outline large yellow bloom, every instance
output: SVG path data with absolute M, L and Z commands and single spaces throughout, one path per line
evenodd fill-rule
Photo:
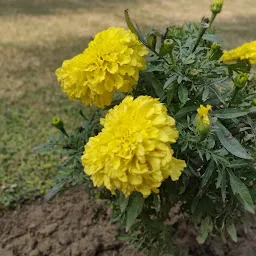
M 236 48 L 229 51 L 225 51 L 220 59 L 220 61 L 222 61 L 226 63 L 231 63 L 235 61 L 242 60 L 247 60 L 252 64 L 256 64 L 256 41 L 252 41 L 254 42 L 246 43 Z
M 99 107 L 103 107 L 111 103 L 114 91 L 123 92 L 130 92 L 133 86 L 137 83 L 139 76 L 139 71 L 146 68 L 146 64 L 144 56 L 147 54 L 147 50 L 134 34 L 129 30 L 121 28 L 112 27 L 97 34 L 94 40 L 90 42 L 88 48 L 82 53 L 69 60 L 64 61 L 62 67 L 56 70 L 57 80 L 61 82 L 62 89 L 72 99 L 80 99 L 84 104 L 89 105 L 93 104 Z
M 184 161 L 173 157 L 173 151 L 169 144 L 176 142 L 178 136 L 178 132 L 175 127 L 175 121 L 172 117 L 168 116 L 166 107 L 157 100 L 149 96 L 141 96 L 135 99 L 131 96 L 127 96 L 120 105 L 115 106 L 100 123 L 105 127 L 96 137 L 92 137 L 86 145 L 82 160 L 85 173 L 90 175 L 95 187 L 104 186 L 114 194 L 116 188 L 128 196 L 134 191 L 141 192 L 145 198 L 153 192 L 158 193 L 158 187 L 161 185 L 162 181 L 170 176 L 173 181 L 178 180 L 183 169 L 186 165 Z

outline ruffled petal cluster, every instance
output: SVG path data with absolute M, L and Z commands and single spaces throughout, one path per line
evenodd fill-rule
M 116 27 L 112 27 L 99 33 L 95 36 L 94 40 L 90 42 L 88 48 L 82 53 L 69 60 L 64 61 L 62 67 L 56 70 L 56 75 L 61 84 L 63 90 L 72 100 L 79 99 L 88 106 L 93 104 L 99 107 L 103 107 L 111 103 L 114 92 L 130 92 L 135 84 L 137 83 L 139 76 L 139 71 L 146 69 L 146 62 L 144 56 L 148 53 L 145 47 L 131 31 Z
M 229 63 L 240 60 L 247 60 L 252 64 L 256 64 L 256 41 L 252 41 L 254 42 L 246 43 L 238 47 L 229 51 L 225 51 L 220 59 L 220 61 L 222 61 L 228 64 Z
M 128 196 L 134 191 L 141 192 L 145 198 L 153 192 L 158 194 L 158 188 L 164 180 L 169 177 L 174 181 L 178 180 L 183 169 L 186 165 L 184 161 L 173 157 L 173 151 L 170 144 L 176 142 L 178 136 L 178 132 L 175 127 L 175 121 L 172 117 L 168 116 L 166 107 L 157 100 L 149 96 L 141 96 L 135 99 L 128 95 L 121 103 L 110 110 L 104 119 L 100 119 L 104 129 L 96 136 L 91 138 L 86 145 L 82 160 L 85 173 L 90 176 L 95 186 L 99 187 L 104 186 L 113 193 L 117 190 L 121 191 L 124 195 Z

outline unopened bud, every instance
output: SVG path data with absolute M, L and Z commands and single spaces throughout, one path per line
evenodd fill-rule
M 64 128 L 64 124 L 62 120 L 58 117 L 54 117 L 52 120 L 52 122 L 51 122 L 53 126 L 57 128 L 57 129 L 61 129 L 60 130 Z
M 203 120 L 197 117 L 196 120 L 196 126 L 197 130 L 200 134 L 204 135 L 208 134 L 211 128 L 211 124 L 206 124 L 208 123 L 203 122 Z
M 255 106 L 256 106 L 256 98 L 252 99 L 252 105 Z
M 54 117 L 52 120 L 52 122 L 51 122 L 53 126 L 60 130 L 65 136 L 69 137 L 69 136 L 65 130 L 63 121 L 58 117 Z
M 211 9 L 212 13 L 217 14 L 221 12 L 223 4 L 223 0 L 213 0 L 211 5 Z
M 174 47 L 174 41 L 171 39 L 165 39 L 164 42 L 164 47 L 167 53 L 168 52 L 170 54 L 172 54 L 172 51 Z
M 198 131 L 201 135 L 205 135 L 209 132 L 211 128 L 211 124 L 210 120 L 209 115 L 208 113 L 211 108 L 210 104 L 205 107 L 202 105 L 200 105 L 200 106 L 197 110 L 198 113 L 196 117 L 196 127 Z
M 246 73 L 240 73 L 242 74 L 238 74 L 235 78 L 234 81 L 234 85 L 238 88 L 243 88 L 246 84 L 248 80 L 248 74 Z
M 156 35 L 152 34 L 150 34 L 147 39 L 147 43 L 149 47 L 151 50 L 155 50 L 156 44 Z

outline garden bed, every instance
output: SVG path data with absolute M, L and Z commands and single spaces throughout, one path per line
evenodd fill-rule
M 46 202 L 41 199 L 22 206 L 14 211 L 7 211 L 3 212 L 0 218 L 0 256 L 56 256 L 60 255 L 65 256 L 120 256 L 142 256 L 136 250 L 121 242 L 116 240 L 117 228 L 109 223 L 110 213 L 107 209 L 105 202 L 101 200 L 95 201 L 90 199 L 82 187 L 68 190 L 64 194 L 58 196 L 50 202 Z M 247 235 L 241 227 L 238 231 L 238 240 L 237 244 L 230 242 L 225 245 L 221 241 L 214 239 L 208 242 L 202 247 L 195 246 L 193 239 L 191 241 L 193 249 L 190 255 L 225 256 L 251 256 L 256 255 L 256 222 L 254 218 L 247 229 Z

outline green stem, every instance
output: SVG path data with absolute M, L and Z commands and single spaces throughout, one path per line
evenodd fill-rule
M 217 15 L 216 13 L 212 13 L 212 15 L 209 23 L 209 27 L 211 27 Z
M 171 64 L 175 65 L 175 61 L 171 52 L 170 56 Z
M 207 23 L 203 21 L 201 24 L 201 26 L 197 40 L 193 49 L 192 52 L 194 52 L 199 44 L 199 43 L 206 31 L 209 26 L 208 23 Z
M 60 130 L 66 137 L 70 137 L 69 136 L 65 129 L 64 128 L 60 128 Z
M 234 92 L 233 90 L 232 96 L 230 100 L 230 103 L 232 103 L 236 97 L 240 89 L 241 88 L 235 87 Z
M 144 46 L 148 47 L 149 51 L 150 50 L 161 59 L 165 61 L 166 63 L 166 64 L 170 65 L 170 63 L 164 58 L 159 55 L 155 50 L 151 49 L 146 45 Z

